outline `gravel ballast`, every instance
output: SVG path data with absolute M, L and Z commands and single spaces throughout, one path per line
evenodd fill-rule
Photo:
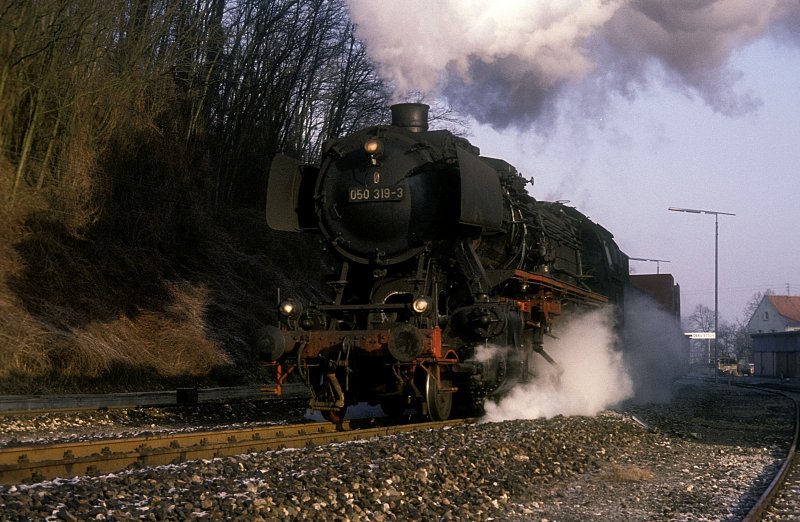
M 487 423 L 383 437 L 367 441 L 296 450 L 274 451 L 132 471 L 113 475 L 0 487 L 1 520 L 49 519 L 54 520 L 185 520 L 190 519 L 229 520 L 548 520 L 741 520 L 771 479 L 790 443 L 793 409 L 787 399 L 737 387 L 686 381 L 678 385 L 670 404 L 625 407 L 593 417 L 567 417 Z

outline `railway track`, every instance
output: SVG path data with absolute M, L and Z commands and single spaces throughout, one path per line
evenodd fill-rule
M 764 493 L 743 520 L 747 522 L 753 522 L 760 521 L 764 522 L 793 521 L 800 520 L 800 461 L 797 457 L 797 448 L 800 435 L 800 392 L 786 392 L 758 386 L 752 386 L 765 391 L 780 394 L 793 399 L 795 406 L 795 415 L 794 438 L 784 463 Z
M 397 424 L 380 426 L 375 419 L 364 421 L 345 421 L 337 425 L 329 422 L 321 422 L 239 429 L 148 436 L 35 446 L 25 446 L 0 449 L 0 484 L 13 484 L 42 481 L 59 477 L 66 478 L 85 475 L 92 476 L 129 469 L 170 464 L 192 460 L 207 459 L 276 449 L 295 448 L 366 439 L 382 435 L 459 425 L 471 422 L 463 419 L 439 422 Z
M 25 414 L 89 411 L 99 409 L 122 409 L 151 406 L 190 405 L 224 401 L 249 400 L 269 400 L 277 397 L 266 393 L 263 386 L 241 386 L 235 387 L 201 388 L 181 388 L 173 390 L 153 392 L 136 392 L 101 394 L 71 394 L 54 396 L 46 395 L 24 395 L 0 396 L 0 417 L 5 416 Z M 303 384 L 290 383 L 283 386 L 283 398 L 307 397 L 307 389 Z
M 47 476 L 42 466 L 59 459 L 72 468 L 46 472 L 51 476 L 92 475 L 108 472 L 85 460 L 62 444 L 51 448 L 52 456 L 12 455 L 13 464 L 30 461 L 19 479 L 0 479 L 0 502 L 9 520 L 52 519 L 142 518 L 183 520 L 197 517 L 267 519 L 337 516 L 347 519 L 374 519 L 375 510 L 400 519 L 443 519 L 481 520 L 494 519 L 743 520 L 785 460 L 796 407 L 782 395 L 768 395 L 756 390 L 691 381 L 678 384 L 671 403 L 643 406 L 593 417 L 558 417 L 553 419 L 476 424 L 374 437 L 368 443 L 327 446 L 331 442 L 393 433 L 373 422 L 350 421 L 339 428 L 327 423 L 241 425 L 236 432 L 193 433 L 194 441 L 173 432 L 129 440 L 130 461 L 114 465 L 132 471 L 33 483 Z M 125 452 L 96 438 L 90 454 L 111 455 Z M 299 447 L 298 451 L 251 451 L 272 436 L 264 448 Z M 284 431 L 281 437 L 256 434 L 256 425 Z M 364 426 L 375 429 L 335 439 L 331 435 Z M 219 417 L 200 417 L 204 430 L 214 430 Z M 199 429 L 182 415 L 176 429 Z M 154 416 L 156 429 L 173 429 L 173 425 Z M 443 425 L 399 426 L 402 431 Z M 314 441 L 303 440 L 296 428 L 314 436 Z M 194 459 L 176 467 L 156 465 Z M 171 449 L 178 455 L 155 455 Z M 194 456 L 183 450 L 196 445 Z

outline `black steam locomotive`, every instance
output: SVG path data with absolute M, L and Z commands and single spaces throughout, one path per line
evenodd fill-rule
M 349 405 L 364 402 L 380 405 L 388 415 L 414 408 L 437 421 L 455 414 L 474 414 L 488 398 L 499 397 L 534 374 L 536 357 L 553 362 L 543 349 L 543 336 L 560 316 L 575 308 L 622 302 L 623 289 L 628 280 L 628 258 L 615 244 L 612 234 L 564 203 L 535 201 L 525 190 L 526 180 L 506 161 L 480 156 L 477 147 L 445 130 L 428 131 L 428 105 L 400 104 L 392 107 L 392 124 L 371 127 L 325 143 L 320 166 L 302 165 L 281 155 L 272 162 L 267 195 L 267 222 L 274 230 L 319 232 L 342 264 L 332 280 L 329 302 L 305 303 L 291 297 L 280 303 L 281 324 L 265 329 L 260 341 L 261 356 L 277 368 L 279 385 L 291 372 L 298 372 L 310 390 L 310 407 L 332 420 L 341 419 Z

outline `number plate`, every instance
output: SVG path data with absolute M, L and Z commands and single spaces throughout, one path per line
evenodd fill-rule
M 348 189 L 348 202 L 356 203 L 363 202 L 398 201 L 403 199 L 405 192 L 404 187 L 375 187 L 371 188 L 359 187 L 352 187 Z

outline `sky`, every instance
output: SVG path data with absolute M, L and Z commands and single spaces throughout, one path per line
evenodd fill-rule
M 631 261 L 631 273 L 671 273 L 681 288 L 682 316 L 689 316 L 699 304 L 714 309 L 715 216 L 668 211 L 669 206 L 733 213 L 719 216 L 719 321 L 748 321 L 743 311 L 757 292 L 800 295 L 800 0 L 673 0 L 542 1 L 412 0 L 392 3 L 349 0 L 352 16 L 373 60 L 398 94 L 414 90 L 443 101 L 472 121 L 469 139 L 484 155 L 505 159 L 536 184 L 528 190 L 539 200 L 565 200 L 613 233 L 620 247 L 631 257 L 665 260 L 661 263 Z

